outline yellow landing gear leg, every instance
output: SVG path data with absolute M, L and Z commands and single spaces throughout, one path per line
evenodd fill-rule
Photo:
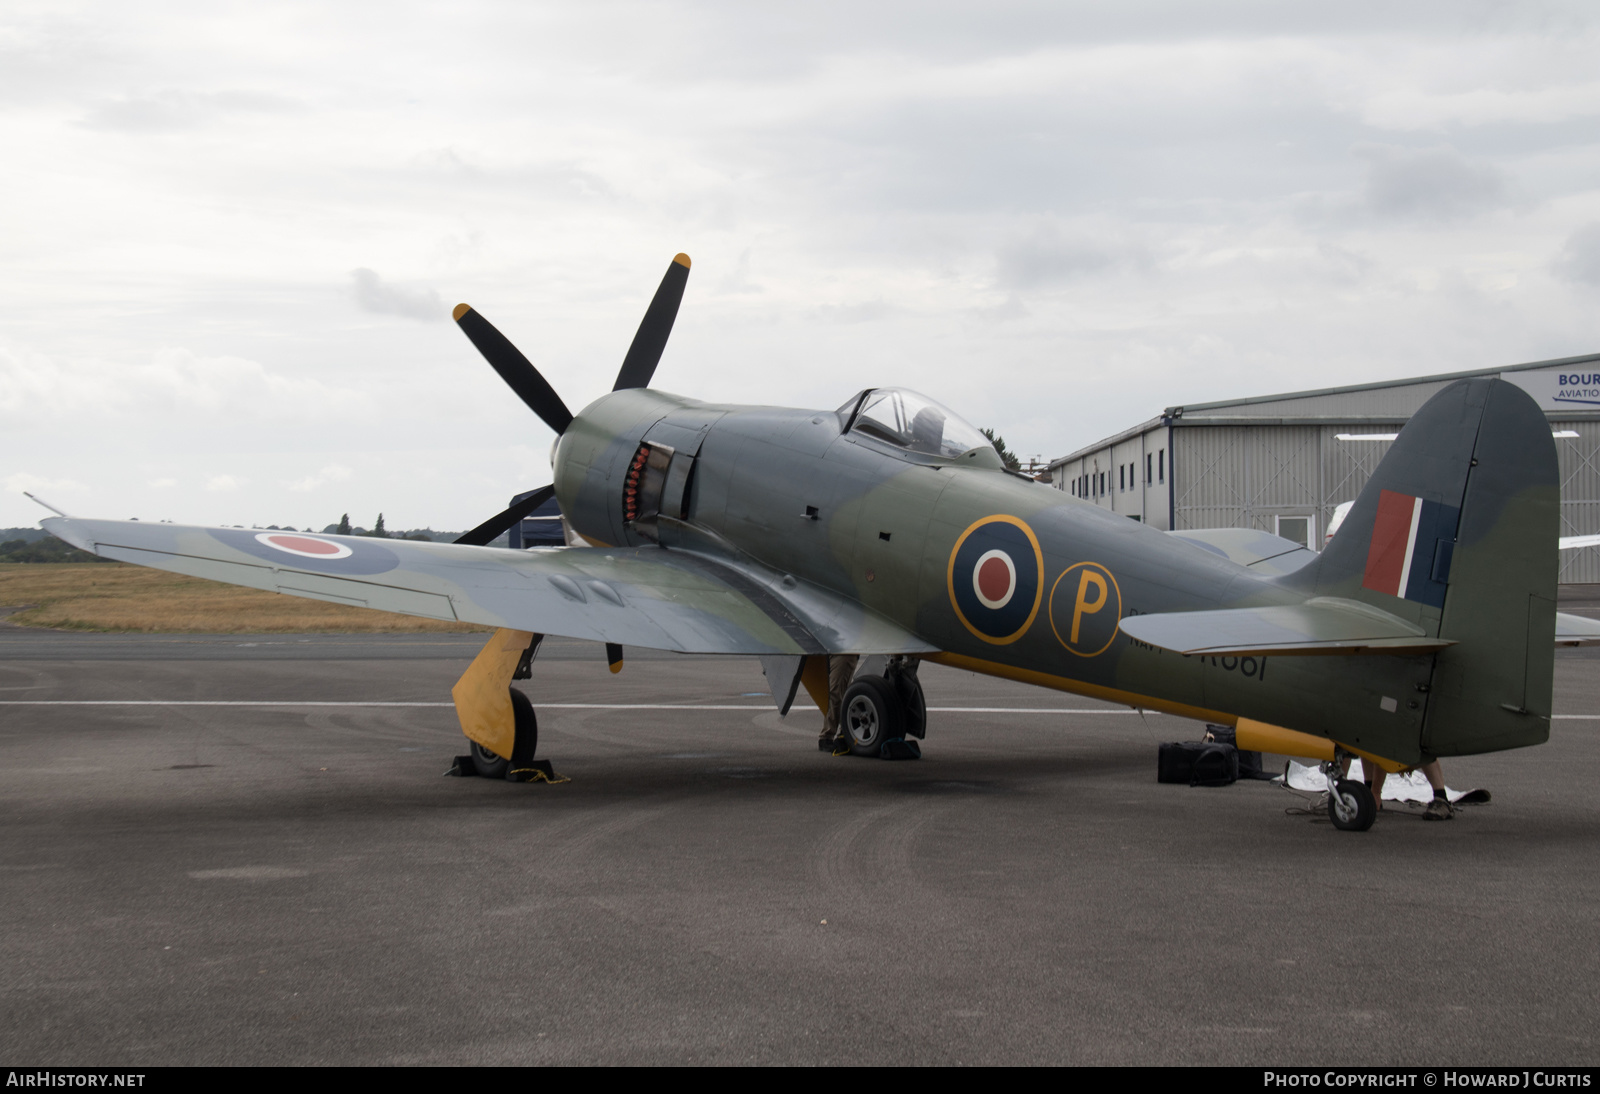
M 511 680 L 524 677 L 544 635 L 501 628 L 489 640 L 453 688 L 452 695 L 462 729 L 472 745 L 468 756 L 458 757 L 449 774 L 502 778 L 512 781 L 566 781 L 555 777 L 547 761 L 534 761 L 537 744 L 537 719 L 531 703 L 523 693 L 510 687 Z

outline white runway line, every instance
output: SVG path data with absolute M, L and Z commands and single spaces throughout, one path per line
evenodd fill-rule
M 448 702 L 351 701 L 309 701 L 293 700 L 271 701 L 143 700 L 0 700 L 0 707 L 17 706 L 116 706 L 227 707 L 265 708 L 282 707 L 353 708 L 368 707 L 401 708 L 452 708 L 455 704 Z M 543 709 L 623 710 L 768 711 L 776 709 L 770 706 L 707 704 L 639 704 L 549 703 L 539 702 L 536 707 Z M 1088 714 L 1107 714 L 1122 715 L 1138 713 L 1132 709 L 1114 708 L 1013 708 L 991 707 L 928 707 L 929 713 Z M 816 706 L 796 706 L 790 712 L 815 711 Z
M 174 700 L 0 700 L 0 707 L 23 706 L 131 706 L 267 708 L 282 707 L 349 708 L 452 708 L 455 704 L 448 702 L 359 701 L 311 701 L 293 700 L 271 701 Z M 711 704 L 641 704 L 541 703 L 536 706 L 543 709 L 610 710 L 768 711 L 776 709 L 770 706 Z M 1020 708 L 998 707 L 927 707 L 928 713 L 979 713 L 1040 715 L 1063 714 L 1101 715 L 1129 715 L 1141 712 L 1130 708 Z M 1551 715 L 1553 720 L 1600 720 L 1600 714 Z M 795 705 L 790 712 L 815 711 L 817 707 Z M 1145 714 L 1158 715 L 1162 712 L 1146 710 Z

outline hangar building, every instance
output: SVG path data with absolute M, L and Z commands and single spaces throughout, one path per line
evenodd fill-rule
M 1600 533 L 1600 354 L 1498 368 L 1167 408 L 1158 416 L 1050 463 L 1051 484 L 1085 500 L 1165 530 L 1239 527 L 1260 529 L 1319 549 L 1335 507 L 1356 497 L 1385 453 L 1396 432 L 1427 399 L 1456 379 L 1494 375 L 1525 389 L 1545 411 L 1556 440 L 1560 468 L 1562 536 Z M 1561 583 L 1600 583 L 1600 548 L 1562 551 Z

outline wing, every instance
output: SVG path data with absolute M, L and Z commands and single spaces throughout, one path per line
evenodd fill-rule
M 41 522 L 50 532 L 80 548 L 105 557 L 227 583 L 411 615 L 687 653 L 805 655 L 835 652 L 928 653 L 935 648 L 847 597 L 755 566 L 662 547 L 513 550 L 443 543 L 56 517 Z
M 1452 645 L 1453 641 L 1429 637 L 1418 627 L 1363 603 L 1319 596 L 1303 604 L 1128 616 L 1119 625 L 1133 639 L 1188 655 L 1334 655 L 1428 653 Z

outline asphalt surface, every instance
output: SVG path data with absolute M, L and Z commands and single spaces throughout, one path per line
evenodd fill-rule
M 450 707 L 307 704 L 444 703 L 482 636 L 208 637 L 86 636 L 0 630 L 0 1064 L 749 1063 L 1563 1064 L 1595 1061 L 1600 999 L 1597 976 L 1600 718 L 1561 718 L 1546 747 L 1446 762 L 1451 785 L 1490 787 L 1494 801 L 1437 824 L 1389 809 L 1368 834 L 1338 833 L 1323 818 L 1285 812 L 1303 800 L 1264 782 L 1201 790 L 1155 783 L 1157 741 L 1194 738 L 1196 724 L 929 666 L 924 683 L 933 713 L 923 761 L 891 763 L 819 754 L 815 709 L 778 719 L 753 661 L 634 655 L 614 678 L 597 647 L 551 641 L 526 688 L 540 708 L 541 753 L 572 781 L 555 787 L 439 777 L 463 744 Z M 1557 713 L 1600 715 L 1600 658 L 1578 650 L 1557 655 Z M 605 709 L 596 704 L 651 704 L 685 709 Z

